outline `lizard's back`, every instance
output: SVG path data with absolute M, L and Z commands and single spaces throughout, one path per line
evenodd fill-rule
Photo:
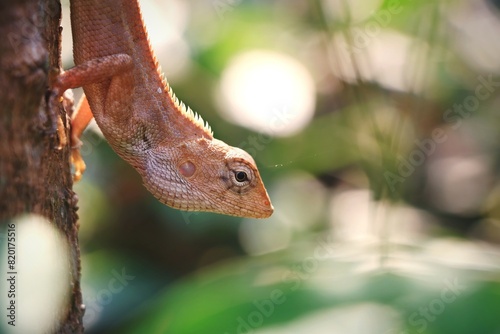
M 120 1 L 104 0 L 72 0 L 71 7 L 72 30 L 74 43 L 73 49 L 75 65 L 78 65 L 90 60 L 105 56 L 117 54 L 127 54 L 132 57 L 134 63 L 133 76 L 135 81 L 133 87 L 159 87 L 163 85 L 157 70 L 157 65 L 150 47 L 144 27 L 138 4 L 135 0 Z M 89 85 L 84 88 L 92 106 L 106 100 L 104 95 L 107 90 L 110 80 L 97 84 Z
M 85 62 L 102 57 L 119 54 L 128 54 L 132 59 L 133 65 L 131 71 L 121 74 L 120 81 L 121 96 L 109 103 L 109 89 L 113 78 L 108 78 L 102 82 L 89 84 L 83 87 L 96 121 L 100 126 L 104 120 L 102 113 L 114 114 L 111 108 L 120 109 L 115 113 L 123 115 L 125 110 L 129 109 L 128 122 L 140 120 L 146 123 L 153 123 L 164 129 L 165 140 L 176 141 L 191 135 L 199 137 L 212 138 L 210 128 L 204 126 L 200 117 L 194 117 L 190 110 L 185 110 L 172 93 L 160 72 L 158 64 L 150 45 L 144 25 L 139 5 L 137 0 L 71 0 L 71 14 L 75 64 L 79 65 Z M 108 132 L 105 137 L 113 144 L 113 134 Z M 124 122 L 128 120 L 118 120 L 116 116 L 114 122 Z

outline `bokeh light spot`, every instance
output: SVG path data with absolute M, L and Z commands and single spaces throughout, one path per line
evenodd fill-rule
M 276 52 L 256 50 L 244 53 L 234 58 L 222 74 L 218 100 L 224 116 L 232 122 L 259 132 L 277 136 L 287 136 L 296 133 L 307 125 L 313 115 L 315 107 L 315 86 L 311 75 L 305 67 L 298 61 L 286 55 Z
M 5 260 L 0 263 L 2 273 L 15 271 L 15 297 L 9 300 L 15 300 L 16 314 L 15 327 L 7 325 L 7 321 L 3 321 L 0 326 L 0 333 L 45 333 L 52 332 L 62 318 L 66 316 L 65 309 L 69 295 L 70 287 L 68 247 L 65 240 L 46 218 L 38 215 L 30 214 L 19 216 L 10 222 L 15 225 L 14 232 L 15 257 L 16 261 L 14 269 L 8 268 Z M 3 278 L 0 287 L 3 294 L 7 296 L 6 287 L 7 281 Z M 1 298 L 0 305 L 5 311 L 8 298 Z M 7 259 L 7 255 L 2 252 L 2 259 Z

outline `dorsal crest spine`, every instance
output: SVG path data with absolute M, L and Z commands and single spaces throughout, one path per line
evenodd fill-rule
M 187 120 L 193 124 L 201 130 L 208 136 L 212 138 L 214 133 L 208 123 L 203 120 L 201 116 L 183 103 L 178 99 L 169 84 L 166 78 L 161 69 L 156 56 L 153 51 L 149 37 L 143 18 L 140 8 L 138 8 L 141 21 L 149 50 L 153 58 L 154 64 L 163 86 L 163 90 L 168 96 L 179 114 Z

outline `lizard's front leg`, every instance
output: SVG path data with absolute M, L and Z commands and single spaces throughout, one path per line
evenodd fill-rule
M 130 71 L 133 65 L 131 57 L 126 54 L 117 54 L 90 60 L 74 67 L 64 72 L 58 76 L 52 86 L 52 91 L 51 98 L 60 98 L 67 89 L 82 87 L 86 85 L 111 80 L 116 76 Z M 72 149 L 71 159 L 75 169 L 74 179 L 78 182 L 85 169 L 85 164 L 80 154 L 79 149 L 81 145 L 80 137 L 87 126 L 93 117 L 93 114 L 87 100 L 84 96 L 78 105 L 75 115 L 72 115 L 71 126 L 70 144 Z

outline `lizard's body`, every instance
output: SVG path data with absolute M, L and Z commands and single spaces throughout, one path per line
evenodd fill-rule
M 273 209 L 253 159 L 244 151 L 230 146 L 214 138 L 210 129 L 201 119 L 177 100 L 163 76 L 150 46 L 137 0 L 71 0 L 71 15 L 75 67 L 61 75 L 55 86 L 58 94 L 68 88 L 83 86 L 92 114 L 88 108 L 83 108 L 73 121 L 72 138 L 75 142 L 93 115 L 106 138 L 115 151 L 141 174 L 145 185 L 159 200 L 168 205 L 182 210 L 209 211 L 232 215 L 261 218 L 271 216 Z

